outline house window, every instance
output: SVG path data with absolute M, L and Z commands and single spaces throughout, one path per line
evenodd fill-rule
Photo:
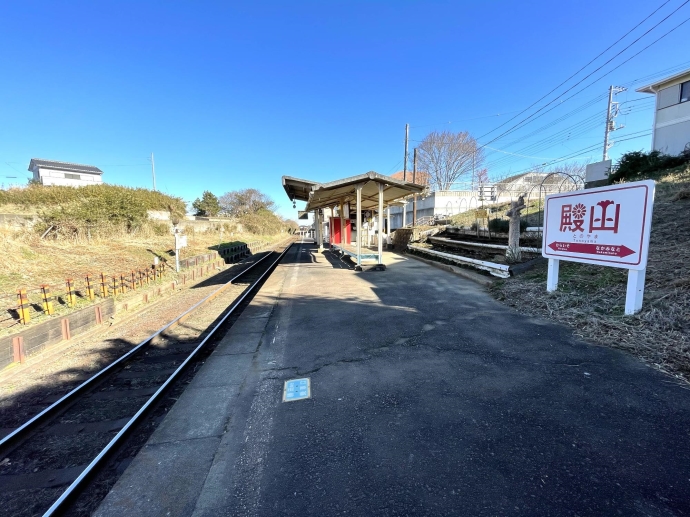
M 80 180 L 81 179 L 79 174 L 64 173 L 66 174 L 64 175 L 66 179 Z
M 681 87 L 680 102 L 683 102 L 690 101 L 690 81 L 687 81 L 683 83 L 682 82 Z

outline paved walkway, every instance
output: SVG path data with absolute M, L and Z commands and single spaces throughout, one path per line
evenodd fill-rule
M 295 245 L 100 506 L 97 516 L 328 516 L 343 515 L 366 516 L 690 516 L 690 390 L 623 353 L 577 341 L 566 328 L 542 320 L 523 317 L 497 302 L 475 284 L 415 260 L 386 253 L 387 271 L 355 273 L 328 253 L 320 255 L 311 244 Z M 313 390 L 311 399 L 282 403 L 283 381 L 308 376 Z

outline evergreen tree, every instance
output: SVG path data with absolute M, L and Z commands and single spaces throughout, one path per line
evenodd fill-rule
M 208 191 L 204 191 L 200 200 L 198 197 L 192 204 L 192 206 L 196 211 L 195 215 L 211 217 L 219 215 L 220 207 L 218 199 L 214 194 Z

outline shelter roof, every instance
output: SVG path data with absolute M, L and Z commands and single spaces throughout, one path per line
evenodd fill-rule
M 396 200 L 412 194 L 418 194 L 424 191 L 425 186 L 396 179 L 371 171 L 364 174 L 358 175 L 327 183 L 318 183 L 312 182 L 311 191 L 308 197 L 306 210 L 310 211 L 316 209 L 336 206 L 341 202 L 352 202 L 356 200 L 356 189 L 357 185 L 362 185 L 362 209 L 367 210 L 378 208 L 378 185 L 383 184 L 383 201 L 385 206 Z M 282 179 L 285 186 L 286 177 Z
M 282 182 L 284 189 L 290 200 L 309 201 L 309 195 L 313 187 L 319 185 L 317 182 L 286 176 L 282 176 Z

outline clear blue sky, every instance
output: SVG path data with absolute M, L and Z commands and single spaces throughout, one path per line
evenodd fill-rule
M 155 152 L 158 189 L 191 201 L 207 189 L 219 195 L 232 190 L 256 186 L 279 202 L 281 215 L 295 217 L 279 181 L 283 174 L 325 181 L 373 170 L 386 174 L 402 169 L 404 123 L 411 124 L 411 147 L 432 130 L 470 131 L 477 138 L 503 123 L 559 84 L 664 3 L 633 0 L 605 5 L 593 0 L 445 2 L 381 1 L 206 2 L 88 1 L 43 2 L 26 0 L 3 3 L 0 15 L 0 59 L 4 78 L 0 82 L 0 176 L 3 184 L 24 180 L 31 157 L 93 164 L 103 169 L 106 182 L 134 186 L 151 186 L 149 154 Z M 689 23 L 569 100 L 556 103 L 557 108 L 526 127 L 489 144 L 493 148 L 537 158 L 523 158 L 494 151 L 488 155 L 491 176 L 504 175 L 599 144 L 599 148 L 582 154 L 580 159 L 600 160 L 606 90 L 610 84 L 628 83 L 670 69 L 690 68 Z M 574 91 L 579 90 L 690 16 L 688 4 Z M 651 100 L 631 102 L 632 113 L 617 119 L 628 127 L 614 134 L 620 141 L 652 128 Z M 685 0 L 671 0 L 650 20 L 544 102 L 550 100 L 636 38 Z M 650 148 L 651 136 L 617 143 L 610 152 L 614 159 L 626 150 Z M 633 91 L 647 81 L 639 81 L 618 99 L 630 101 L 647 97 Z M 480 139 L 487 144 L 499 131 Z

